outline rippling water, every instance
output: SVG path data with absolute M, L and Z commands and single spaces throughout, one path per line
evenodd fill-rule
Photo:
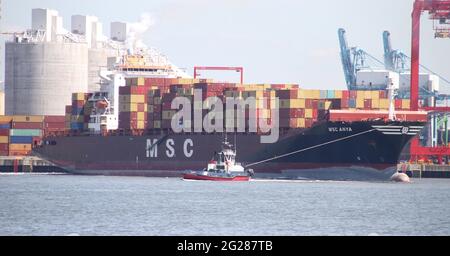
M 218 183 L 156 178 L 53 175 L 0 175 L 0 235 L 450 235 L 450 180 L 413 180 L 412 184 L 350 182 L 305 182 L 254 181 L 246 183 Z

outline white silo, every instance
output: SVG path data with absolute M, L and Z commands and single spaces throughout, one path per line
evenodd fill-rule
M 6 63 L 5 68 L 5 111 L 7 115 L 65 115 L 65 106 L 71 104 L 71 94 L 74 92 L 88 92 L 88 76 L 87 72 L 88 54 L 87 43 L 29 42 L 21 40 L 23 42 L 7 42 L 5 49 L 5 59 Z

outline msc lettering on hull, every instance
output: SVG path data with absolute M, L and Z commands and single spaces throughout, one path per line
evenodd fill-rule
M 175 141 L 172 139 L 167 139 L 164 143 L 160 143 L 158 139 L 147 139 L 146 142 L 146 157 L 149 158 L 158 158 L 158 147 L 159 145 L 163 145 L 165 147 L 163 152 L 168 158 L 172 158 L 176 157 L 175 150 L 176 144 L 175 146 Z M 192 157 L 194 152 L 193 149 L 194 144 L 192 140 L 193 139 L 186 139 L 183 144 L 182 146 L 184 155 L 187 159 Z

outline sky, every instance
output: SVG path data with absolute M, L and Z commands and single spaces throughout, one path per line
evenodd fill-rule
M 92 15 L 97 16 L 103 24 L 104 35 L 109 36 L 109 22 L 122 21 L 136 22 L 143 13 L 150 13 L 154 24 L 144 35 L 143 40 L 147 45 L 155 47 L 168 56 L 173 63 L 191 74 L 194 66 L 244 66 L 244 79 L 246 83 L 299 83 L 303 88 L 322 89 L 344 89 L 346 85 L 340 58 L 337 31 L 339 27 L 346 28 L 349 46 L 358 46 L 377 58 L 383 60 L 382 34 L 385 29 L 390 31 L 394 49 L 400 49 L 410 56 L 412 0 L 325 0 L 317 1 L 295 0 L 131 0 L 124 1 L 107 0 L 3 0 L 1 8 L 2 13 L 1 30 L 10 31 L 31 28 L 31 8 L 49 8 L 57 10 L 64 19 L 64 27 L 70 30 L 70 17 L 75 14 Z M 423 14 L 421 36 L 421 63 L 446 78 L 450 79 L 450 39 L 434 39 L 432 24 Z M 206 72 L 203 76 L 238 81 L 238 75 L 233 73 Z M 4 44 L 2 40 L 2 66 L 4 61 Z

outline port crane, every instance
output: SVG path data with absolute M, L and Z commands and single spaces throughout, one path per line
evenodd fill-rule
M 429 17 L 433 22 L 433 28 L 435 31 L 435 38 L 450 38 L 450 8 L 450 0 L 415 0 L 413 8 L 412 17 L 411 57 L 411 82 L 410 86 L 411 98 L 411 111 L 417 111 L 419 108 L 419 97 L 418 93 L 419 89 L 420 43 L 420 20 L 422 13 L 427 12 L 429 13 Z M 443 146 L 432 145 L 432 147 L 425 147 L 421 146 L 418 138 L 415 138 L 411 143 L 410 153 L 412 162 L 422 159 L 428 160 L 429 157 L 437 157 L 439 164 L 444 164 L 444 158 L 449 158 L 450 154 L 450 147 L 448 147 L 448 121 L 446 113 L 450 112 L 450 108 L 446 107 L 433 107 L 426 107 L 425 110 L 436 113 L 443 113 L 445 117 L 437 122 L 438 126 L 444 124 L 444 126 L 447 142 L 446 140 Z M 439 26 L 435 25 L 438 21 Z
M 346 82 L 348 90 L 387 90 L 387 84 L 363 85 L 357 85 L 357 76 L 359 71 L 366 70 L 373 70 L 375 67 L 381 69 L 385 64 L 364 50 L 360 48 L 356 47 L 349 47 L 348 42 L 346 37 L 346 33 L 345 29 L 341 28 L 338 30 L 338 34 L 340 49 L 340 54 Z

